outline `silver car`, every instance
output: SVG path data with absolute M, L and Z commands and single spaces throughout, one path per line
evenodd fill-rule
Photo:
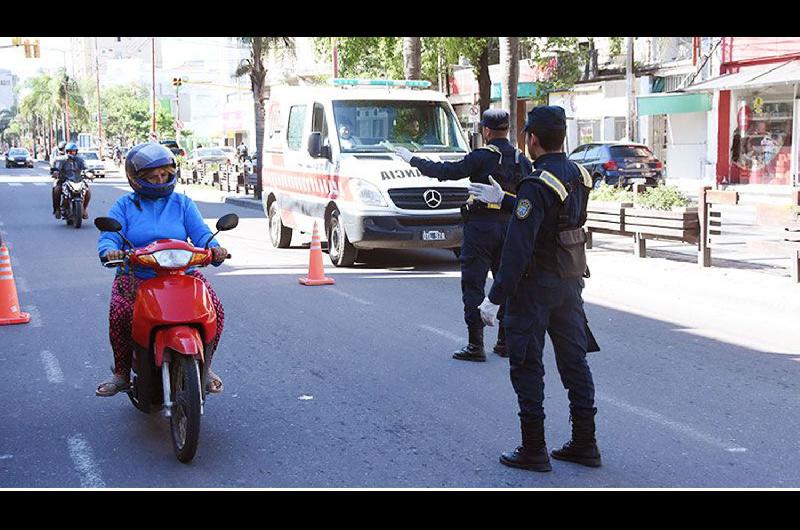
M 79 151 L 78 155 L 84 160 L 86 167 L 86 172 L 91 174 L 92 177 L 98 177 L 103 178 L 105 175 L 105 163 L 101 160 L 97 151 Z

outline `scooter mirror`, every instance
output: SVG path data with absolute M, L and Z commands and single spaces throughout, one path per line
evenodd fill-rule
M 216 224 L 217 231 L 223 231 L 230 230 L 237 227 L 239 219 L 235 213 L 231 213 L 224 216 L 219 219 Z
M 108 232 L 119 232 L 122 228 L 121 224 L 116 220 L 112 218 L 108 217 L 97 217 L 94 221 L 95 226 L 101 231 Z

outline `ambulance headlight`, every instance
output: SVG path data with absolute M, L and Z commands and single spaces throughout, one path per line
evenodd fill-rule
M 349 180 L 350 189 L 354 197 L 358 198 L 363 204 L 371 206 L 388 206 L 381 192 L 374 184 L 362 179 L 353 178 Z

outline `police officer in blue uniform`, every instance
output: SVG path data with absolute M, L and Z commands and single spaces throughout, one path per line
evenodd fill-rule
M 588 272 L 585 253 L 586 234 L 582 227 L 586 219 L 586 207 L 592 183 L 588 171 L 568 159 L 562 148 L 566 132 L 566 120 L 563 108 L 555 106 L 540 106 L 530 110 L 525 128 L 528 150 L 534 160 L 534 172 L 519 184 L 516 199 L 504 198 L 503 207 L 513 211 L 503 251 L 499 272 L 487 298 L 481 305 L 481 316 L 487 324 L 494 325 L 500 303 L 505 305 L 504 321 L 510 357 L 510 377 L 519 402 L 522 437 L 522 445 L 514 451 L 502 454 L 500 460 L 505 465 L 537 471 L 551 471 L 544 435 L 544 370 L 542 360 L 545 331 L 551 337 L 561 381 L 568 392 L 573 437 L 562 448 L 551 453 L 554 458 L 596 467 L 601 466 L 601 456 L 595 440 L 595 401 L 592 375 L 586 360 L 586 352 L 598 350 L 589 331 L 583 307 L 582 291 Z M 479 199 L 491 201 L 500 197 L 496 186 L 472 185 L 471 189 Z
M 496 276 L 506 231 L 511 212 L 500 209 L 500 203 L 488 204 L 475 201 L 461 209 L 464 218 L 462 246 L 460 254 L 462 295 L 465 321 L 468 329 L 468 345 L 453 354 L 454 359 L 481 362 L 485 361 L 483 324 L 478 307 L 486 295 L 484 289 L 489 269 Z M 422 174 L 436 178 L 441 181 L 469 178 L 473 183 L 496 184 L 509 193 L 514 192 L 519 181 L 532 170 L 530 162 L 521 152 L 513 147 L 508 139 L 509 116 L 506 111 L 499 109 L 489 109 L 484 112 L 480 123 L 486 145 L 473 151 L 457 162 L 434 162 L 414 155 L 402 146 L 396 149 L 397 154 L 412 166 L 418 168 Z M 498 330 L 498 339 L 494 352 L 507 358 L 503 326 Z

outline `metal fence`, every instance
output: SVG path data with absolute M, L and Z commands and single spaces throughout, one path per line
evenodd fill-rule
M 249 194 L 254 193 L 255 183 L 255 176 L 246 165 L 238 163 L 205 163 L 192 167 L 182 167 L 182 172 L 186 172 L 185 180 L 193 184 L 212 186 L 222 191 Z

